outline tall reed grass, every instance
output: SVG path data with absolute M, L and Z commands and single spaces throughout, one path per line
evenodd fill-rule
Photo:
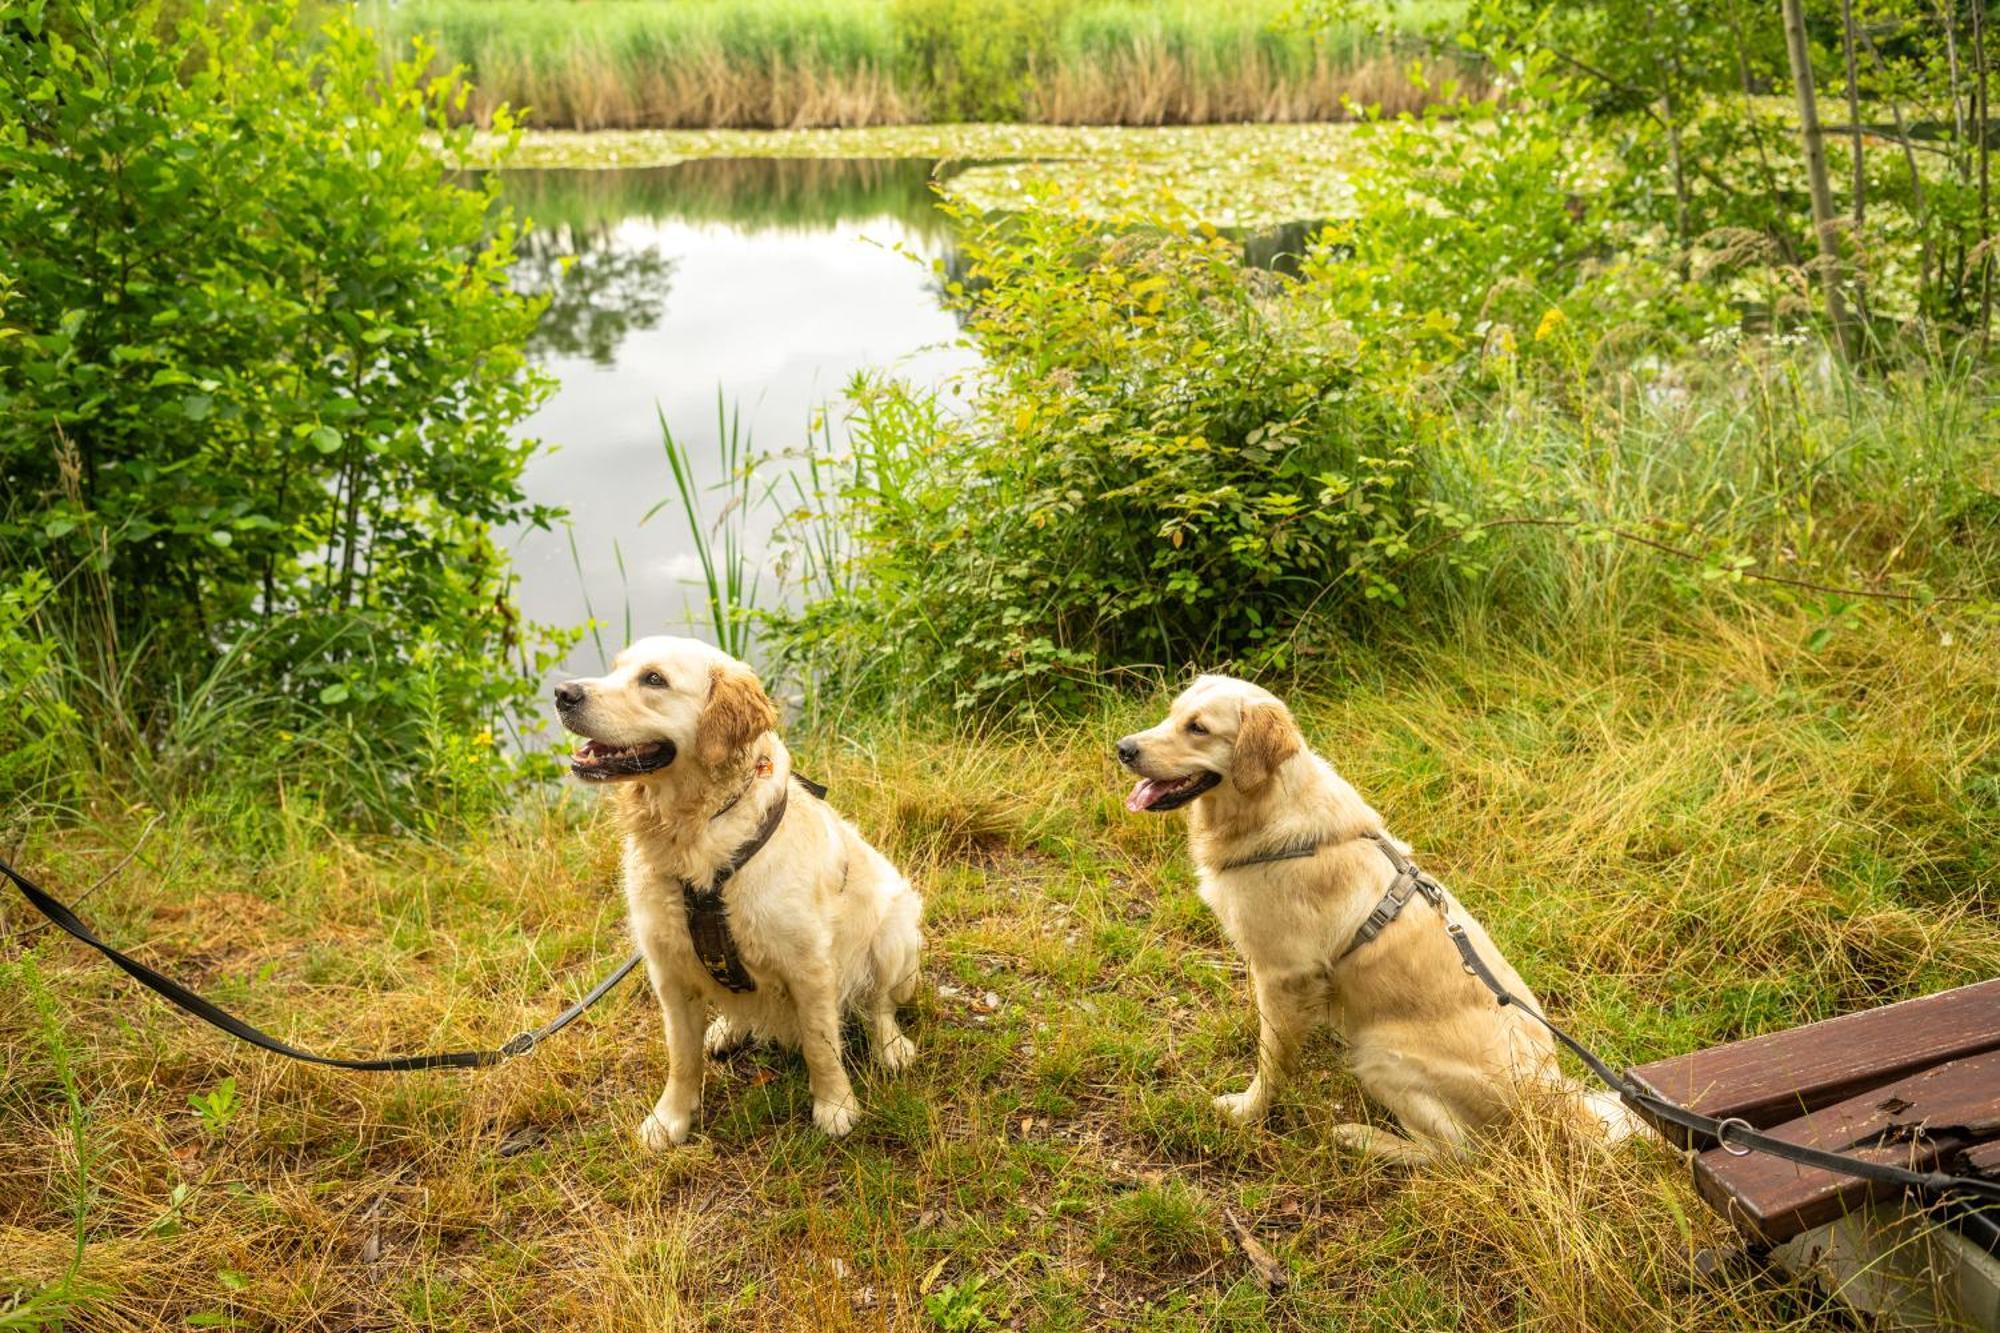
M 1424 96 L 1403 74 L 1428 22 L 1456 7 L 1447 0 L 1408 0 L 1385 26 L 1350 23 L 1308 29 L 1291 0 L 1250 0 L 1230 7 L 1205 0 L 711 0 L 416 0 L 374 10 L 375 21 L 399 39 L 426 33 L 439 42 L 442 63 L 466 65 L 477 88 L 466 114 L 483 125 L 500 102 L 530 109 L 539 124 L 563 128 L 716 127 L 788 128 L 979 120 L 1148 125 L 1226 121 L 1301 121 L 1341 118 L 1344 98 L 1405 110 Z

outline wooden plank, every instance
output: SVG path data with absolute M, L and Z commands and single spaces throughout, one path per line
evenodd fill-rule
M 1767 1130 L 1775 1138 L 1853 1155 L 1863 1160 L 1928 1170 L 1947 1155 L 2000 1136 L 2000 1051 L 1990 1051 L 1932 1067 Z M 1738 1156 L 1716 1147 L 1699 1155 L 1696 1173 L 1697 1186 L 1712 1205 L 1768 1242 L 1776 1243 L 1838 1217 L 1869 1200 L 1900 1196 L 1902 1189 L 1797 1164 L 1757 1152 Z
M 1627 1074 L 1654 1095 L 1716 1117 L 1739 1117 L 1762 1128 L 1835 1103 L 1934 1064 L 2000 1048 L 2000 978 L 1986 982 L 1635 1067 Z M 1686 1145 L 1687 1133 L 1671 1125 L 1657 1126 L 1672 1142 Z
M 1993 1142 L 1977 1145 L 1967 1151 L 1964 1155 L 1963 1169 L 1971 1174 L 2000 1180 L 2000 1139 Z

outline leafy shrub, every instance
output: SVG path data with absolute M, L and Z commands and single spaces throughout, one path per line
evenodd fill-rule
M 308 46 L 296 33 L 290 0 L 245 0 L 174 20 L 118 0 L 56 0 L 13 9 L 0 43 L 0 268 L 12 276 L 0 342 L 0 571 L 47 568 L 66 596 L 91 595 L 106 632 L 89 637 L 97 675 L 120 678 L 147 734 L 181 682 L 202 678 L 231 653 L 247 653 L 246 676 L 344 731 L 368 735 L 373 758 L 394 765 L 425 750 L 424 726 L 405 691 L 414 644 L 429 641 L 455 730 L 475 733 L 519 696 L 520 681 L 495 665 L 529 649 L 507 601 L 508 576 L 489 525 L 546 518 L 517 485 L 530 446 L 510 434 L 546 391 L 521 352 L 539 309 L 505 282 L 518 229 L 489 188 L 461 183 L 470 132 L 446 128 L 464 88 L 423 74 L 430 52 L 388 65 L 369 33 L 336 14 Z
M 1244 268 L 1236 245 L 1152 200 L 1108 219 L 1046 194 L 1014 220 L 966 219 L 966 280 L 948 284 L 985 359 L 981 393 L 963 416 L 897 382 L 865 381 L 852 392 L 851 458 L 816 458 L 794 550 L 803 608 L 772 621 L 775 645 L 807 677 L 852 693 L 948 694 L 963 708 L 1059 706 L 1110 670 L 1233 663 L 1256 673 L 1334 659 L 1343 638 L 1426 617 L 1497 609 L 1534 628 L 1625 623 L 1761 577 L 1792 594 L 1868 587 L 1915 600 L 1991 598 L 1977 559 L 1956 556 L 1953 523 L 1988 499 L 1979 430 L 1964 418 L 1985 391 L 1979 370 L 1915 356 L 1877 382 L 1828 363 L 1808 334 L 1766 338 L 1745 325 L 1735 279 L 1687 270 L 1674 234 L 1630 197 L 1643 191 L 1541 52 L 1527 55 L 1505 96 L 1439 116 L 1363 126 L 1354 215 L 1323 229 L 1295 277 Z
M 1016 220 L 965 219 L 969 281 L 950 285 L 986 358 L 986 381 L 969 418 L 949 415 L 895 382 L 860 385 L 850 428 L 857 456 L 833 521 L 854 526 L 846 567 L 832 569 L 805 612 L 776 620 L 776 641 L 794 659 L 945 683 L 962 707 L 1063 693 L 1100 665 L 1238 657 L 1262 663 L 1286 661 L 1292 629 L 1308 608 L 1394 592 L 1380 570 L 1398 545 L 1423 444 L 1411 416 L 1356 376 L 1360 349 L 1340 326 L 1287 299 L 1293 280 L 1242 266 L 1237 243 L 1198 225 L 1118 228 L 1048 199 Z
M 76 718 L 55 678 L 58 669 L 57 648 L 37 627 L 34 616 L 53 591 L 45 574 L 31 569 L 0 586 L 0 793 L 39 793 L 57 778 L 66 759 Z

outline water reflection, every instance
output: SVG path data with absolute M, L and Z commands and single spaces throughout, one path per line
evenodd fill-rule
M 512 281 L 520 291 L 549 294 L 551 300 L 528 343 L 530 354 L 542 360 L 563 357 L 586 357 L 601 367 L 614 365 L 618 347 L 632 330 L 654 328 L 663 314 L 675 263 L 651 245 L 618 245 L 612 224 L 601 222 L 549 225 L 530 232 L 520 244 Z
M 522 430 L 551 446 L 530 461 L 522 481 L 532 500 L 568 509 L 570 530 L 510 532 L 523 612 L 532 620 L 565 626 L 599 618 L 605 650 L 636 634 L 689 631 L 700 619 L 699 560 L 676 507 L 647 516 L 673 490 L 659 432 L 662 415 L 693 457 L 703 486 L 721 481 L 722 399 L 761 453 L 801 447 L 811 418 L 859 371 L 883 369 L 936 385 L 976 363 L 938 297 L 931 263 L 953 260 L 949 220 L 936 210 L 929 163 L 735 159 L 691 162 L 665 168 L 505 173 L 506 196 L 536 224 L 516 282 L 553 295 L 534 349 L 560 387 Z M 603 650 L 588 637 L 565 666 L 574 671 L 599 670 Z M 767 527 L 750 532 L 750 559 L 768 566 Z

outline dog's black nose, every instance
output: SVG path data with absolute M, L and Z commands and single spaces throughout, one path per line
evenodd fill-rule
M 571 681 L 557 685 L 554 690 L 554 695 L 558 709 L 566 709 L 576 707 L 584 701 L 586 694 L 585 686 L 581 682 Z
M 1117 755 L 1121 763 L 1129 766 L 1137 760 L 1139 749 L 1138 743 L 1130 737 L 1118 741 L 1115 747 Z

